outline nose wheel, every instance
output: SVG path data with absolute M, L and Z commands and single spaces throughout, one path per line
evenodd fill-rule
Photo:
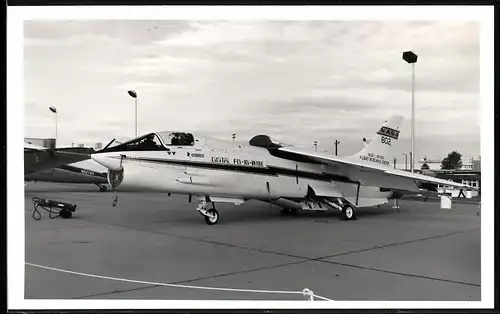
M 214 208 L 207 210 L 207 215 L 205 215 L 205 221 L 208 225 L 212 225 L 217 223 L 219 218 L 219 214 L 217 210 Z

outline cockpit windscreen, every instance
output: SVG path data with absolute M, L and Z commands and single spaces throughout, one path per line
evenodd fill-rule
M 119 145 L 107 148 L 102 152 L 106 152 L 123 151 L 148 151 L 163 150 L 167 150 L 162 144 L 158 137 L 155 133 L 151 133 L 146 135 L 132 140 Z

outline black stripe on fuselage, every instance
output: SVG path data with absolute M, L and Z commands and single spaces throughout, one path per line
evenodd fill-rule
M 89 170 L 82 168 L 67 165 L 63 165 L 56 168 L 57 169 L 59 169 L 71 172 L 80 174 L 85 175 L 103 178 L 107 179 L 107 173 L 102 173 Z
M 357 183 L 344 176 L 324 173 L 318 173 L 286 168 L 270 166 L 264 167 L 250 167 L 228 164 L 221 164 L 206 162 L 201 162 L 178 160 L 171 160 L 165 159 L 126 157 L 126 159 L 149 162 L 166 164 L 207 169 L 210 170 L 220 170 L 240 172 L 252 174 L 274 176 L 280 175 L 311 179 L 328 182 L 332 180 L 346 182 Z
M 308 156 L 285 151 L 283 151 L 276 149 L 268 149 L 269 153 L 273 156 L 279 158 L 285 159 L 287 160 L 300 162 L 304 163 L 323 164 L 324 164 Z

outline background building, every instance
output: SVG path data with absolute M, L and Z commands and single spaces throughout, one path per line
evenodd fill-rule
M 435 177 L 442 179 L 449 180 L 471 186 L 472 187 L 480 189 L 481 187 L 481 171 L 465 170 L 440 170 L 435 172 Z M 452 196 L 457 198 L 459 190 L 454 189 Z M 472 197 L 480 195 L 480 191 L 472 191 Z M 449 187 L 443 186 L 439 188 L 447 189 Z
M 475 159 L 474 157 L 464 157 L 466 158 L 462 158 L 462 166 L 461 170 L 475 170 L 475 165 L 477 164 L 479 167 L 480 169 L 480 157 Z
M 423 157 L 426 159 L 415 161 L 415 170 L 421 170 L 424 163 L 425 163 L 429 166 L 429 170 L 441 170 L 441 164 L 444 157 L 436 156 L 438 157 Z M 462 160 L 462 167 L 458 170 L 480 171 L 481 167 L 481 160 L 480 156 L 478 157 L 473 157 L 470 156 L 466 157 L 462 157 L 461 162 Z M 405 170 L 405 160 L 404 156 L 397 159 L 396 169 Z M 410 170 L 410 162 L 408 156 L 408 162 L 406 166 L 406 169 Z
M 40 146 L 47 148 L 55 148 L 56 146 L 56 142 L 55 138 L 24 138 L 24 142 L 27 143 L 35 145 Z
M 474 160 L 473 161 L 473 171 L 479 171 L 480 173 L 481 169 L 481 158 L 479 157 L 478 159 Z
M 462 157 L 462 168 L 454 170 L 445 169 L 441 169 L 441 164 L 444 157 L 425 158 L 415 163 L 415 168 L 416 172 L 426 175 L 456 182 L 471 186 L 472 187 L 480 189 L 481 185 L 481 160 L 480 156 L 476 158 L 468 156 L 470 157 Z M 404 163 L 404 155 L 401 159 L 400 157 L 395 167 L 400 170 L 410 169 L 410 163 L 409 159 L 406 168 Z M 456 189 L 452 191 L 452 197 L 458 197 L 460 191 Z M 422 170 L 422 166 L 425 162 L 429 166 L 429 170 Z M 478 196 L 480 192 L 476 191 L 472 191 L 472 196 Z M 447 189 L 450 187 L 444 186 L 439 186 L 440 189 Z M 403 162 L 398 162 L 402 159 Z

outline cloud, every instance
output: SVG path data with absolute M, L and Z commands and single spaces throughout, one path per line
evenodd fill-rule
M 217 21 L 215 22 L 193 22 L 190 29 L 175 36 L 169 37 L 164 40 L 156 42 L 161 46 L 192 47 L 214 47 L 229 43 L 241 43 L 246 44 L 250 42 L 264 43 L 276 41 L 300 41 L 305 42 L 319 40 L 323 40 L 325 35 L 323 32 L 309 32 L 300 25 L 294 23 L 265 21 L 256 23 L 249 23 L 245 21 Z
M 328 144 L 339 138 L 344 152 L 352 152 L 362 148 L 361 138 L 375 132 L 381 122 L 393 114 L 402 114 L 406 119 L 402 129 L 402 143 L 409 137 L 411 98 L 411 66 L 401 59 L 402 52 L 411 49 L 420 56 L 416 66 L 416 127 L 419 140 L 423 140 L 421 154 L 442 151 L 449 146 L 439 144 L 436 138 L 474 155 L 479 154 L 479 25 L 471 22 L 433 22 L 285 21 L 75 21 L 53 22 L 32 21 L 25 24 L 25 66 L 26 130 L 33 132 L 44 124 L 49 131 L 53 126 L 50 114 L 40 106 L 54 105 L 60 109 L 61 141 L 70 143 L 80 138 L 105 141 L 113 134 L 121 133 L 130 135 L 134 133 L 134 100 L 125 92 L 131 88 L 138 92 L 138 117 L 140 133 L 162 130 L 187 130 L 200 132 L 230 140 L 230 134 L 237 133 L 239 141 L 257 134 L 270 134 L 287 142 L 310 146 L 313 140 Z
M 185 86 L 180 84 L 159 83 L 151 82 L 139 81 L 137 82 L 129 82 L 119 85 L 115 86 L 115 88 L 122 91 L 127 90 L 141 90 L 141 92 L 163 92 L 167 90 L 170 92 L 178 91 L 180 93 L 187 92 Z

